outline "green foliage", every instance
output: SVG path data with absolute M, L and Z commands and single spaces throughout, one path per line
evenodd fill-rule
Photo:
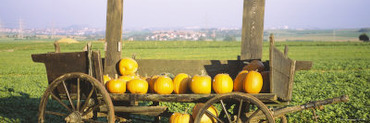
M 360 41 L 368 42 L 369 40 L 369 38 L 366 33 L 364 33 L 360 35 L 359 38 Z
M 350 95 L 350 101 L 347 103 L 343 103 L 326 106 L 324 110 L 316 112 L 319 116 L 319 122 L 346 122 L 361 121 L 365 122 L 370 120 L 370 82 L 370 44 L 361 42 L 276 42 L 276 46 L 282 51 L 286 44 L 289 48 L 289 57 L 296 60 L 306 60 L 313 61 L 314 65 L 312 70 L 304 71 L 300 71 L 295 74 L 295 78 L 293 90 L 293 99 L 290 105 L 297 105 L 312 101 L 335 97 L 345 94 Z M 37 117 L 38 107 L 41 96 L 48 85 L 46 76 L 45 65 L 38 63 L 34 63 L 31 58 L 31 54 L 54 52 L 53 41 L 44 41 L 40 42 L 28 41 L 0 41 L 0 48 L 0 122 L 37 122 Z M 240 52 L 240 42 L 220 42 L 198 41 L 175 41 L 171 42 L 149 41 L 143 41 L 137 42 L 124 42 L 122 56 L 130 56 L 135 53 L 138 59 L 219 59 L 223 60 L 230 59 L 236 59 Z M 313 122 L 312 113 L 309 109 L 301 112 L 289 114 L 288 118 L 290 122 Z M 190 107 L 187 113 L 190 113 L 194 103 L 173 103 L 163 102 L 159 105 L 164 105 L 168 107 L 171 112 L 183 112 Z M 68 52 L 81 51 L 86 44 L 86 42 L 75 44 L 61 44 L 61 52 Z M 104 43 L 100 42 L 93 42 L 93 49 L 101 51 L 104 56 Z M 268 60 L 268 50 L 269 42 L 263 43 L 263 60 Z

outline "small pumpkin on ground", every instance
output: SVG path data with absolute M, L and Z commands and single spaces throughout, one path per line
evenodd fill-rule
M 210 94 L 211 92 L 211 77 L 207 75 L 195 75 L 192 79 L 190 83 L 190 88 L 193 93 L 198 94 Z
M 243 87 L 244 91 L 248 93 L 257 94 L 261 91 L 263 84 L 263 80 L 262 76 L 259 72 L 253 71 L 249 71 L 251 72 L 248 72 L 247 76 L 243 83 Z
M 188 114 L 186 113 L 187 111 L 186 109 L 185 113 L 180 113 L 176 112 L 172 114 L 169 120 L 170 123 L 192 123 L 193 121 L 192 117 Z
M 203 114 L 203 117 L 202 115 L 200 123 L 216 123 L 217 121 L 216 119 L 209 116 L 205 114 Z M 204 103 L 197 103 L 193 108 L 192 116 L 194 120 L 195 119 L 197 115 L 200 110 L 200 107 L 201 109 L 204 105 Z M 218 116 L 218 112 L 216 108 L 212 105 L 213 106 L 210 106 L 207 110 L 213 114 L 213 115 Z
M 229 74 L 218 74 L 214 77 L 212 85 L 214 91 L 218 94 L 228 93 L 232 92 L 233 88 L 233 81 L 231 77 L 230 78 Z
M 183 73 L 178 73 L 180 74 L 177 74 L 173 80 L 174 86 L 174 93 L 179 94 L 185 94 L 189 89 L 189 87 L 188 86 L 191 81 L 191 77 L 187 74 Z

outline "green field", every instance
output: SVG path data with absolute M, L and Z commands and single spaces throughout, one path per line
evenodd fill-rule
M 350 102 L 326 106 L 324 110 L 316 112 L 319 116 L 319 122 L 370 122 L 370 43 L 356 42 L 300 42 L 276 42 L 276 46 L 280 49 L 283 49 L 285 45 L 289 45 L 289 57 L 296 60 L 306 60 L 313 61 L 314 65 L 312 69 L 307 71 L 296 71 L 293 90 L 293 99 L 290 105 L 299 105 L 311 101 L 318 100 L 340 96 L 346 94 L 350 96 Z M 37 122 L 37 118 L 38 106 L 40 98 L 47 86 L 47 81 L 45 68 L 43 64 L 33 62 L 31 58 L 31 54 L 54 52 L 53 42 L 49 41 L 7 41 L 1 40 L 0 45 L 0 122 Z M 210 42 L 180 41 L 166 42 L 135 41 L 131 42 L 124 42 L 123 51 L 123 56 L 130 56 L 136 53 L 136 58 L 143 59 L 236 59 L 240 52 L 240 42 Z M 298 113 L 289 114 L 287 119 L 291 122 L 313 122 L 312 113 L 309 109 Z M 86 43 L 86 42 L 75 44 L 61 44 L 61 51 L 66 52 L 81 51 Z M 162 105 L 168 105 L 171 111 L 183 111 L 188 104 L 168 103 L 162 103 Z M 263 50 L 263 60 L 268 60 L 268 43 L 264 41 Z M 104 44 L 100 42 L 93 42 L 93 49 L 103 51 Z

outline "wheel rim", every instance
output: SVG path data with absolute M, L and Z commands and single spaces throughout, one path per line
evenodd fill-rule
M 41 122 L 99 122 L 114 122 L 114 113 L 113 104 L 110 98 L 108 93 L 103 85 L 99 81 L 92 77 L 86 74 L 82 73 L 69 73 L 61 76 L 54 80 L 48 87 L 44 93 L 41 99 L 39 107 L 39 114 L 38 121 Z M 98 116 L 102 113 L 98 112 L 98 111 L 101 106 L 106 106 L 108 110 L 102 118 Z
M 225 94 L 219 95 L 207 101 L 204 105 L 199 111 L 194 121 L 197 123 L 201 122 L 201 118 L 205 115 L 209 116 L 207 117 L 211 117 L 216 121 L 222 123 L 227 123 L 231 122 L 233 123 L 246 122 L 250 122 L 267 121 L 271 123 L 275 123 L 272 115 L 270 111 L 263 102 L 262 102 L 253 96 L 250 95 L 245 93 L 228 93 L 230 94 Z M 220 115 L 216 116 L 211 114 L 207 109 L 213 105 L 219 105 L 220 107 L 218 111 L 220 111 Z

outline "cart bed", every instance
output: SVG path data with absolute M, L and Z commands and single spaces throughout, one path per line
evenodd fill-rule
M 113 101 L 145 101 L 164 102 L 179 102 L 190 103 L 205 102 L 210 99 L 214 97 L 219 94 L 169 94 L 165 95 L 157 94 L 131 94 L 127 93 L 121 94 L 115 94 L 111 93 L 110 96 Z M 251 94 L 260 100 L 265 103 L 271 103 L 276 104 L 280 103 L 277 99 L 277 98 L 276 94 L 270 93 L 260 93 L 258 94 Z M 233 92 L 236 93 L 242 93 L 240 92 Z M 244 93 L 242 94 L 246 94 L 248 93 Z

